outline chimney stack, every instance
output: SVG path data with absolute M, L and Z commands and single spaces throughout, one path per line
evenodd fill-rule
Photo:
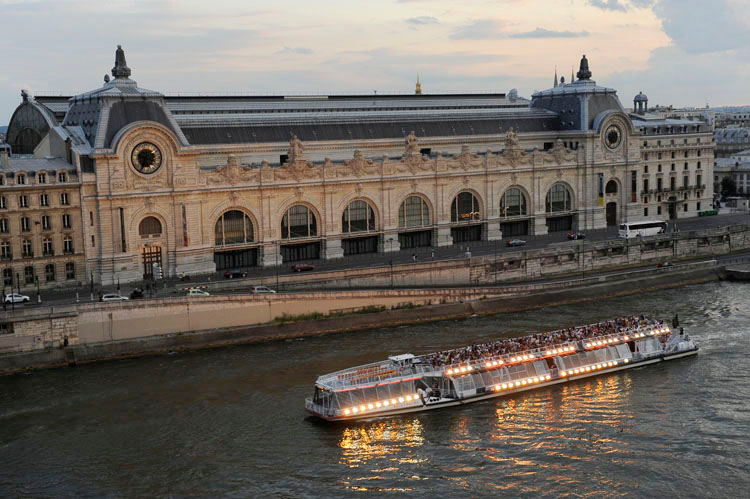
M 0 169 L 7 170 L 9 169 L 9 155 L 10 151 L 7 146 L 0 145 Z

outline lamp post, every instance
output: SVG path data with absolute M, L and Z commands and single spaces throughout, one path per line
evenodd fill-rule
M 17 289 L 17 294 L 20 295 L 20 275 L 17 271 L 16 275 Z M 12 306 L 12 310 L 14 310 L 14 307 L 15 299 L 12 298 L 12 302 L 11 300 Z M 12 285 L 11 287 L 11 292 L 12 290 Z
M 390 282 L 390 287 L 393 288 L 394 287 L 393 280 L 393 262 L 392 251 L 393 237 L 389 238 L 387 242 L 389 243 L 389 254 L 390 278 L 391 284 Z
M 35 276 L 35 282 L 37 289 L 37 303 L 41 303 L 41 299 L 40 290 L 39 280 L 38 276 Z
M 585 279 L 585 239 L 581 239 L 581 258 L 582 266 L 581 264 L 582 270 L 582 281 L 586 280 Z
M 91 272 L 90 275 L 90 298 L 93 303 L 94 300 L 94 289 L 93 272 Z
M 274 258 L 275 263 L 276 281 L 276 287 L 278 290 L 279 284 L 279 267 L 280 245 L 281 241 L 279 240 L 274 242 L 276 245 L 275 260 Z

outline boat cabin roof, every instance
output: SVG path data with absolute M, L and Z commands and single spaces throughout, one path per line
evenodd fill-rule
M 403 354 L 391 356 L 388 357 L 389 360 L 400 363 L 404 361 L 408 361 L 414 359 L 415 355 L 408 353 L 407 354 Z

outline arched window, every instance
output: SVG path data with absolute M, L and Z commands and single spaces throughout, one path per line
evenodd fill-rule
M 570 211 L 572 208 L 572 201 L 571 195 L 567 187 L 561 183 L 556 183 L 549 190 L 546 197 L 546 212 L 549 213 Z
M 402 203 L 399 209 L 399 227 L 405 228 L 408 227 L 417 227 L 430 225 L 430 217 L 429 208 L 426 202 L 419 196 L 410 196 Z
M 221 246 L 235 244 L 249 243 L 254 241 L 253 227 L 250 218 L 244 213 L 238 210 L 231 210 L 221 215 L 217 221 L 215 227 L 215 246 Z
M 376 230 L 374 211 L 368 203 L 360 200 L 356 200 L 349 204 L 342 215 L 342 232 L 346 233 L 357 232 L 364 232 Z
M 162 227 L 160 222 L 156 217 L 150 216 L 145 218 L 140 222 L 139 227 L 139 236 L 146 237 L 154 235 L 161 235 L 162 231 Z
M 613 180 L 610 180 L 606 185 L 605 189 L 605 193 L 608 194 L 612 194 L 617 193 L 618 189 L 617 182 Z
M 317 222 L 314 214 L 310 209 L 303 205 L 294 205 L 288 209 L 282 218 L 281 225 L 281 234 L 283 239 L 303 238 L 317 236 Z
M 512 187 L 506 190 L 501 199 L 500 204 L 500 215 L 503 217 L 507 217 L 524 216 L 528 215 L 527 202 L 526 198 L 521 189 Z
M 479 220 L 481 216 L 478 199 L 471 192 L 461 192 L 454 199 L 451 206 L 451 222 L 467 222 L 475 220 Z

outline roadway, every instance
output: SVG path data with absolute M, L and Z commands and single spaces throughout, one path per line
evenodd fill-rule
M 436 247 L 433 258 L 431 248 L 421 248 L 404 250 L 390 254 L 381 253 L 349 256 L 334 260 L 314 260 L 294 263 L 309 263 L 315 266 L 315 271 L 335 271 L 348 269 L 410 264 L 416 258 L 417 262 L 447 260 L 465 257 L 468 250 L 472 256 L 501 255 L 535 249 L 565 245 L 584 245 L 590 242 L 618 239 L 617 227 L 610 227 L 606 229 L 586 231 L 586 240 L 568 241 L 566 232 L 559 232 L 538 236 L 531 235 L 514 238 L 526 240 L 526 245 L 517 247 L 506 247 L 509 237 L 499 241 L 476 241 L 465 243 L 459 243 L 449 247 Z M 81 302 L 89 302 L 98 300 L 99 293 L 118 293 L 117 285 L 109 286 L 95 286 L 92 294 L 90 287 L 85 284 L 78 288 L 67 288 L 59 290 L 41 290 L 42 303 L 38 303 L 36 293 L 22 293 L 31 297 L 31 302 L 24 305 L 16 304 L 15 307 L 31 307 L 57 305 L 75 303 L 77 298 Z M 746 213 L 726 213 L 715 216 L 680 219 L 676 224 L 680 232 L 711 229 L 732 225 L 750 223 L 750 216 Z M 225 280 L 223 271 L 215 273 L 191 277 L 189 282 L 174 278 L 156 282 L 154 291 L 146 291 L 146 299 L 152 296 L 171 296 L 190 286 Z M 291 263 L 275 268 L 247 267 L 248 277 L 241 280 L 246 281 L 248 291 L 251 286 L 259 284 L 259 278 L 292 274 Z M 119 293 L 127 297 L 134 288 L 146 289 L 146 285 L 141 282 L 120 285 Z M 211 294 L 226 294 L 237 293 L 237 290 L 223 291 L 212 290 Z M 720 262 L 736 260 L 737 256 L 717 257 Z M 11 305 L 7 305 L 7 310 L 11 309 Z M 670 230 L 674 228 L 671 221 Z

